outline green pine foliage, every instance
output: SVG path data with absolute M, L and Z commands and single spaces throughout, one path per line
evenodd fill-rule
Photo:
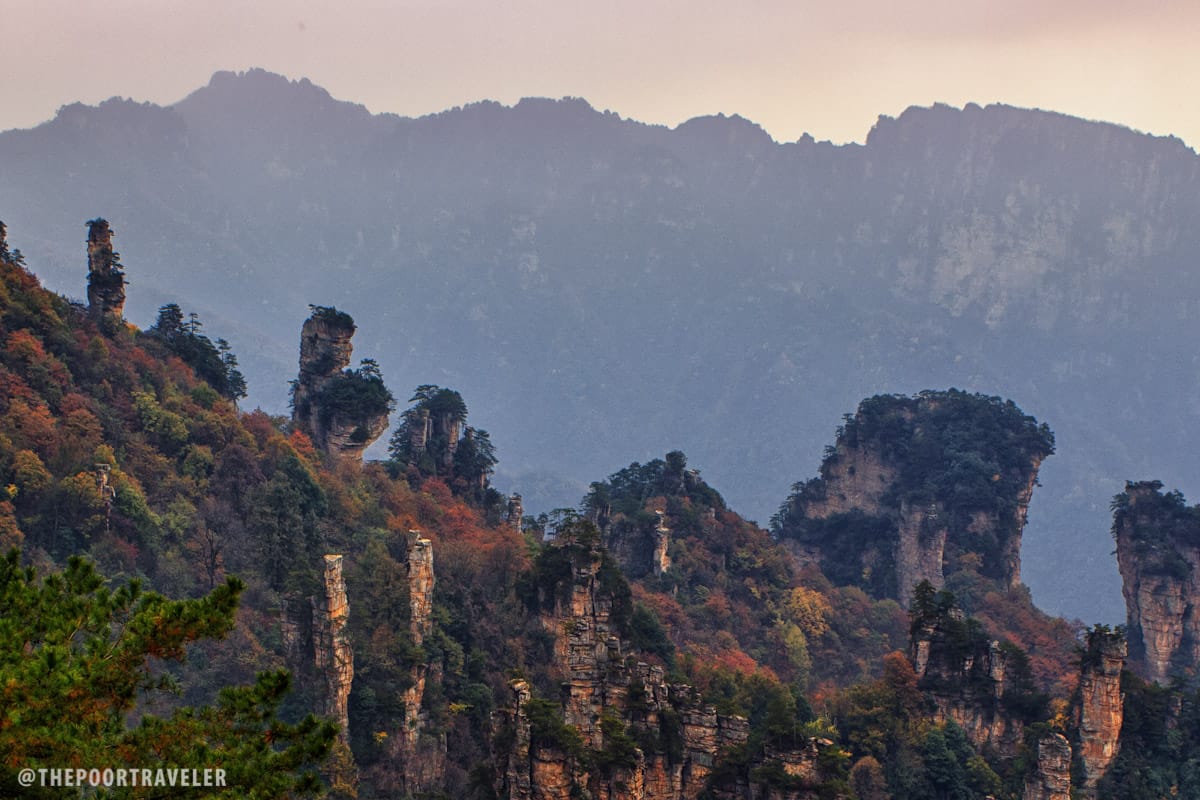
M 393 396 L 384 383 L 378 364 L 372 359 L 363 359 L 358 369 L 347 369 L 327 382 L 311 401 L 323 426 L 328 427 L 335 419 L 355 426 L 351 434 L 351 440 L 359 443 L 367 441 L 370 435 L 368 428 L 372 420 L 385 416 L 393 410 L 395 403 Z
M 222 638 L 230 632 L 243 583 L 233 577 L 201 599 L 175 601 L 145 590 L 137 579 L 111 587 L 90 562 L 72 556 L 63 572 L 38 576 L 32 567 L 22 567 L 17 550 L 0 560 L 0 753 L 0 788 L 14 792 L 16 768 L 86 766 L 141 768 L 169 767 L 226 769 L 227 790 L 204 796 L 278 798 L 316 794 L 320 785 L 312 768 L 321 762 L 332 744 L 336 728 L 310 715 L 295 725 L 282 722 L 276 714 L 290 683 L 287 673 L 261 673 L 252 686 L 224 688 L 214 706 L 175 709 L 169 716 L 142 715 L 133 724 L 130 714 L 146 694 L 170 689 L 174 680 L 155 664 L 184 659 L 189 644 L 203 638 Z M 199 796 L 198 792 L 185 792 L 177 796 Z
M 174 303 L 161 306 L 156 323 L 145 332 L 147 336 L 160 341 L 170 353 L 180 358 L 193 369 L 198 376 L 220 395 L 230 400 L 236 400 L 246 396 L 246 385 L 244 377 L 238 368 L 238 361 L 227 341 L 219 338 L 215 343 L 200 331 L 203 326 L 196 314 L 188 314 L 186 321 L 181 307 Z
M 1054 452 L 1054 437 L 1048 426 L 1023 413 L 1011 400 L 952 389 L 944 391 L 926 391 L 913 396 L 879 395 L 863 401 L 854 415 L 846 415 L 837 433 L 837 446 L 827 448 L 819 477 L 793 486 L 793 491 L 771 521 L 775 536 L 822 549 L 822 566 L 834 583 L 860 585 L 876 596 L 897 596 L 892 559 L 898 537 L 897 521 L 902 508 L 935 508 L 941 523 L 954 533 L 947 543 L 947 558 L 953 562 L 965 555 L 978 560 L 970 569 L 989 579 L 999 579 L 1005 570 L 1004 549 L 1011 537 L 1018 535 L 1016 508 L 1021 493 L 1033 478 L 1036 465 Z M 825 498 L 832 472 L 848 451 L 872 452 L 896 475 L 880 503 L 881 509 L 853 510 L 823 518 L 808 518 L 807 507 Z M 973 530 L 972 517 L 981 513 L 998 520 L 999 529 Z M 851 554 L 871 552 L 870 569 Z
M 1192 570 L 1179 550 L 1200 546 L 1200 506 L 1188 507 L 1183 496 L 1179 491 L 1163 492 L 1162 481 L 1127 482 L 1125 490 L 1114 497 L 1110 505 L 1114 515 L 1112 531 L 1115 538 L 1120 530 L 1127 530 L 1131 537 L 1139 569 L 1144 574 L 1166 576 L 1181 580 L 1188 579 Z M 1136 504 L 1131 503 L 1132 494 L 1138 495 Z
M 484 511 L 492 521 L 498 520 L 503 499 L 500 494 L 490 487 L 490 480 L 498 460 L 488 431 L 467 426 L 468 412 L 466 403 L 458 391 L 429 384 L 417 386 L 410 400 L 411 405 L 395 427 L 389 443 L 390 467 L 394 475 L 405 475 L 416 484 L 430 476 L 445 480 L 453 492 Z M 423 450 L 414 449 L 413 425 L 427 425 L 429 434 Z

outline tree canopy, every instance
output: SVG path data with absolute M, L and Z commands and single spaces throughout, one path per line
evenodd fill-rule
M 129 716 L 147 696 L 173 688 L 174 680 L 161 662 L 184 660 L 188 644 L 204 638 L 221 638 L 232 629 L 242 583 L 233 577 L 200 599 L 174 600 L 143 590 L 136 579 L 111 588 L 90 562 L 73 556 L 63 571 L 39 577 L 32 567 L 22 567 L 17 550 L 0 559 L 0 772 L 0 794 L 15 789 L 18 769 L 43 767 L 225 768 L 227 790 L 206 796 L 273 798 L 317 793 L 320 784 L 311 769 L 325 757 L 333 742 L 335 727 L 310 715 L 295 725 L 282 722 L 275 713 L 291 683 L 287 672 L 261 673 L 254 685 L 222 689 L 215 706 L 176 709 L 168 718 L 145 714 L 133 725 Z

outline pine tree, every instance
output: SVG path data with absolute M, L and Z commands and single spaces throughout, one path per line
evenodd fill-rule
M 232 577 L 204 598 L 176 601 L 143 589 L 136 579 L 111 590 L 89 561 L 73 556 L 64 571 L 38 578 L 33 568 L 21 567 L 17 550 L 0 560 L 0 795 L 18 794 L 16 775 L 21 768 L 224 768 L 227 785 L 223 791 L 199 790 L 189 796 L 274 798 L 319 792 L 320 784 L 310 769 L 327 755 L 335 734 L 335 726 L 310 716 L 294 726 L 280 721 L 275 714 L 291 683 L 287 672 L 262 673 L 254 685 L 223 689 L 215 706 L 179 709 L 166 719 L 146 714 L 133 726 L 129 714 L 147 694 L 171 688 L 173 681 L 155 662 L 184 660 L 189 642 L 223 636 L 231 630 L 243 583 Z M 185 789 L 171 796 L 188 796 Z

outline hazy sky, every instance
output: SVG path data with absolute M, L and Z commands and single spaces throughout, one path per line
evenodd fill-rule
M 1152 133 L 1178 135 L 1195 148 L 1200 142 L 1200 103 L 1195 82 L 1200 73 L 1200 1 L 1120 2 L 1113 0 L 869 0 L 728 2 L 525 0 L 486 2 L 479 0 L 344 0 L 336 4 L 306 0 L 0 0 L 4 58 L 0 70 L 0 129 L 31 126 L 52 117 L 59 106 L 76 101 L 94 103 L 115 95 L 168 104 L 205 84 L 214 70 L 262 67 L 294 78 L 307 77 L 336 96 L 379 110 L 417 116 L 484 98 L 511 104 L 524 96 L 580 96 L 626 117 L 673 125 L 701 113 L 738 113 L 761 124 L 778 140 L 794 140 L 807 131 L 818 139 L 861 142 L 879 114 L 895 115 L 910 105 L 1002 102 L 1112 121 Z

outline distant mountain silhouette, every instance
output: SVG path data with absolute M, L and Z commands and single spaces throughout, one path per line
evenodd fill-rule
M 375 354 L 398 395 L 423 382 L 451 386 L 472 399 L 471 418 L 490 431 L 502 459 L 501 485 L 524 492 L 529 509 L 577 502 L 586 482 L 635 460 L 681 448 L 737 509 L 765 523 L 794 482 L 812 477 L 841 417 L 865 395 L 953 387 L 1010 397 L 1057 432 L 1059 453 L 1045 463 L 1031 509 L 1023 573 L 1043 608 L 1091 620 L 1123 617 L 1106 504 L 1128 478 L 1157 477 L 1193 496 L 1200 439 L 1200 385 L 1195 344 L 1200 333 L 1200 159 L 1179 141 L 1052 113 L 997 106 L 915 108 L 878 122 L 864 145 L 772 141 L 756 124 L 736 116 L 699 117 L 672 129 L 623 119 L 576 99 L 478 103 L 417 119 L 371 114 L 310 84 L 255 70 L 215 75 L 210 83 L 169 109 L 115 99 L 94 107 L 71 105 L 42 127 L 0 134 L 0 218 L 50 287 L 79 297 L 84 292 L 83 221 L 102 214 L 112 222 L 130 281 L 126 316 L 146 326 L 167 301 L 192 307 L 233 343 L 251 387 L 248 402 L 283 413 L 296 361 L 294 334 L 312 302 L 346 309 L 359 323 L 358 346 Z

